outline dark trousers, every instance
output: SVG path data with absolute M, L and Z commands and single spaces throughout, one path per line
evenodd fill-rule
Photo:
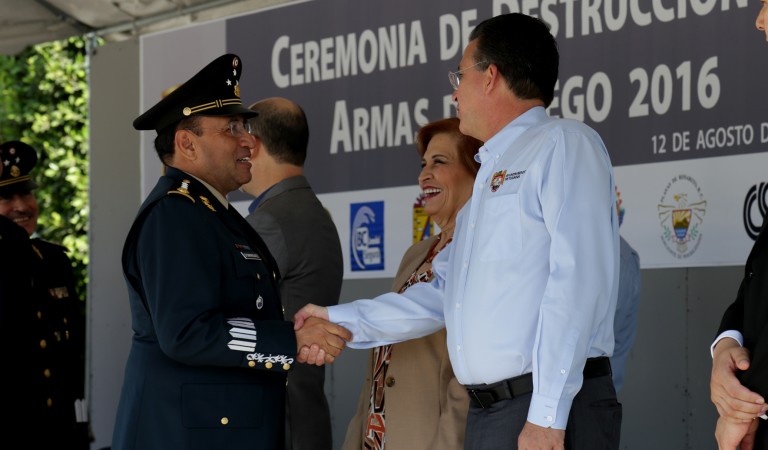
M 585 380 L 581 389 L 575 398 L 570 411 L 565 434 L 565 450 L 618 450 L 622 415 L 622 409 L 617 400 L 611 376 L 607 375 Z M 526 394 L 509 400 L 501 400 L 484 409 L 471 403 L 469 410 L 465 438 L 465 450 L 518 450 L 518 438 L 526 422 L 532 394 Z
M 754 450 L 768 450 L 768 421 L 761 419 L 755 419 L 760 421 L 756 435 Z

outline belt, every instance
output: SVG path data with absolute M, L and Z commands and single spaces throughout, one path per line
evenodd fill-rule
M 501 400 L 508 400 L 533 392 L 533 387 L 532 374 L 528 373 L 492 384 L 485 385 L 467 386 L 467 389 L 472 405 L 481 408 L 486 408 Z M 587 359 L 583 373 L 584 380 L 612 374 L 609 357 L 597 357 Z

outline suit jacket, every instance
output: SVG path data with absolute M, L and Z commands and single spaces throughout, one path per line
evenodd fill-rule
M 744 277 L 735 300 L 724 313 L 721 323 L 719 333 L 728 330 L 737 330 L 742 333 L 744 340 L 744 346 L 750 351 L 751 359 L 750 368 L 740 374 L 742 384 L 751 390 L 768 398 L 768 216 L 766 217 L 760 233 L 747 260 Z M 768 424 L 762 423 L 762 427 L 768 426 Z
M 4 403 L 12 406 L 13 413 L 5 418 L 3 428 L 23 438 L 28 448 L 56 448 L 89 449 L 88 427 L 84 418 L 78 423 L 74 403 L 84 397 L 85 378 L 85 334 L 84 305 L 76 290 L 72 265 L 64 247 L 38 239 L 30 239 L 26 231 L 4 217 L 0 217 L 0 258 L 3 262 L 0 271 L 0 342 L 4 343 L 2 353 L 7 361 L 13 361 L 12 368 L 6 371 L 6 384 L 13 387 L 4 393 Z
M 246 219 L 260 235 L 275 258 L 281 274 L 280 290 L 286 318 L 291 319 L 300 308 L 310 302 L 322 306 L 338 304 L 343 275 L 343 259 L 337 230 L 330 216 L 316 196 L 304 176 L 294 176 L 281 181 L 265 192 L 257 207 Z M 324 390 L 325 368 L 302 364 L 295 367 L 288 375 L 288 410 L 287 423 L 290 439 L 287 448 L 294 450 L 331 450 L 332 442 L 330 412 Z
M 446 345 L 446 331 L 442 330 L 421 338 L 393 344 L 384 388 L 385 408 L 386 448 L 390 450 L 460 450 L 464 448 L 464 436 L 469 400 L 466 390 L 456 379 L 451 366 Z M 356 412 L 349 424 L 342 450 L 361 450 L 367 423 L 373 375 L 372 351 Z M 399 291 L 414 271 L 424 262 L 436 237 L 433 237 L 410 246 L 403 258 L 393 284 L 393 291 Z
M 260 238 L 233 208 L 226 209 L 202 183 L 182 171 L 169 167 L 142 206 L 125 242 L 122 260 L 130 301 L 133 335 L 113 436 L 112 450 L 135 450 L 239 448 L 276 449 L 282 445 L 283 411 L 286 371 L 292 367 L 297 349 L 291 322 L 283 320 L 274 262 Z

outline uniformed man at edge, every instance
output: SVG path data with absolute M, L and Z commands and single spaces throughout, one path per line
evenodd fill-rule
M 0 337 L 3 346 L 2 353 L 11 366 L 6 372 L 7 393 L 3 397 L 7 410 L 3 429 L 12 431 L 26 448 L 85 450 L 90 442 L 86 405 L 84 401 L 85 377 L 85 306 L 76 289 L 73 267 L 64 247 L 39 238 L 36 233 L 39 214 L 38 202 L 34 191 L 38 186 L 30 174 L 38 162 L 38 155 L 32 147 L 20 141 L 8 141 L 0 145 L 0 216 L 4 216 L 0 228 L 0 255 L 3 261 L 0 280 Z

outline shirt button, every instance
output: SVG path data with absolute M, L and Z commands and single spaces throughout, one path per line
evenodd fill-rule
M 566 374 L 566 370 L 561 368 L 560 373 L 562 374 Z
M 461 346 L 459 345 L 457 345 L 457 351 L 461 352 L 459 351 L 461 351 Z
M 460 309 L 461 308 L 461 304 L 456 303 L 458 304 L 456 304 L 456 309 Z
M 547 422 L 551 422 L 553 421 L 553 417 L 551 416 L 546 416 L 546 418 L 545 418 Z

